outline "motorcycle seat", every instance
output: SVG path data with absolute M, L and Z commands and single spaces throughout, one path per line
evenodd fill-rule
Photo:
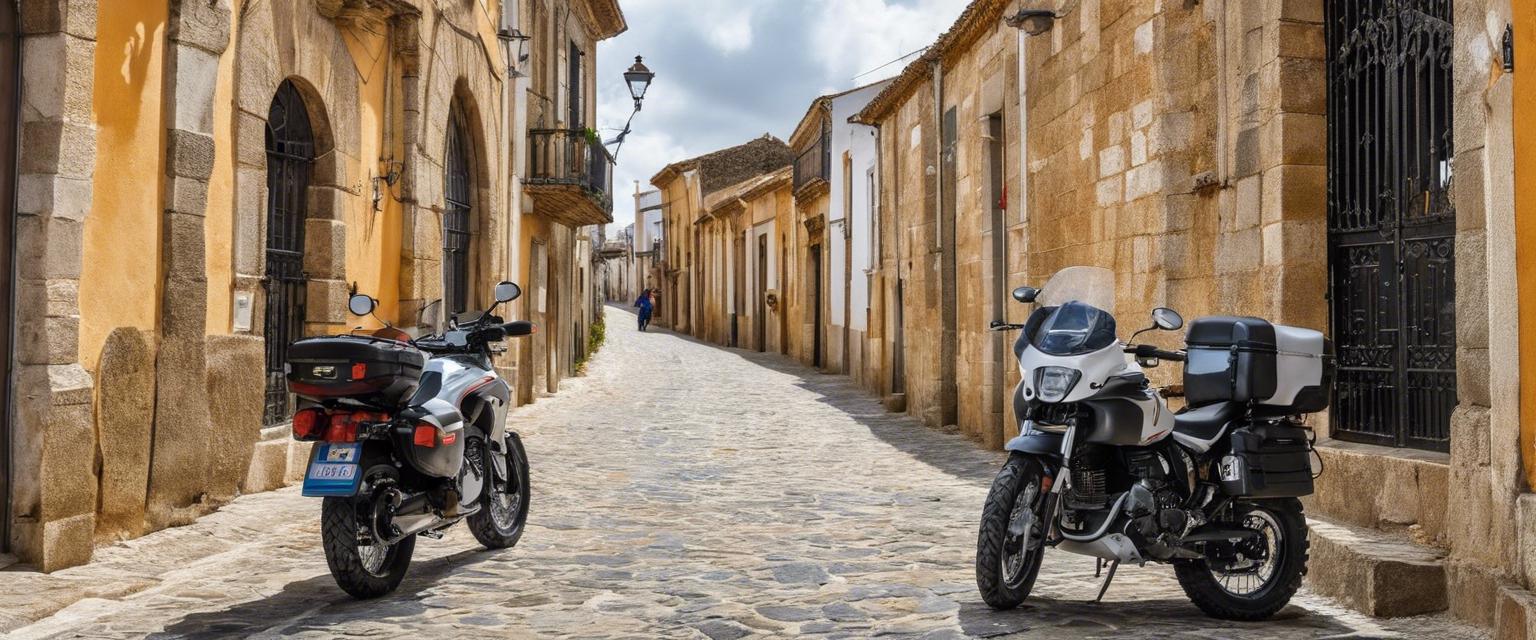
M 1219 437 L 1223 428 L 1243 412 L 1243 404 L 1233 402 L 1218 402 L 1196 408 L 1186 409 L 1175 414 L 1175 432 L 1205 442 L 1210 442 Z

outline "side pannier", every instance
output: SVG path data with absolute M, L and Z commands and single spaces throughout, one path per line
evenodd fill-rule
M 1277 498 L 1300 497 L 1312 494 L 1315 488 L 1311 465 L 1311 447 L 1307 429 L 1282 421 L 1252 423 L 1236 429 L 1229 435 L 1230 451 L 1220 462 L 1218 470 L 1223 491 L 1232 496 L 1259 498 Z

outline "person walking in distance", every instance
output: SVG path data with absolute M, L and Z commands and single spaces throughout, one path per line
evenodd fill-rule
M 650 321 L 654 307 L 652 289 L 646 288 L 639 297 L 634 306 L 638 308 L 638 327 L 641 332 L 645 331 Z

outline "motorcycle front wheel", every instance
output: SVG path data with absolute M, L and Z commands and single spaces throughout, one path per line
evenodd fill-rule
M 488 475 L 492 480 L 482 499 L 482 508 L 467 519 L 468 525 L 475 538 L 488 549 L 503 549 L 515 546 L 524 532 L 528 513 L 530 496 L 529 467 L 525 451 L 519 438 L 509 435 L 504 441 L 505 480 L 498 478 L 494 469 L 489 469 Z M 488 461 L 495 452 L 489 452 L 484 459 Z
M 993 609 L 1010 609 L 1018 606 L 1027 598 L 1034 584 L 1043 559 L 1047 492 L 1048 484 L 1043 466 L 1033 457 L 1014 453 L 995 478 L 985 504 L 978 537 L 976 563 L 977 584 L 984 601 Z
M 417 537 L 411 536 L 393 545 L 366 544 L 360 540 L 359 533 L 367 521 L 360 519 L 357 499 L 329 497 L 323 500 L 321 525 L 324 551 L 330 571 L 339 586 L 347 593 L 358 599 L 371 599 L 390 593 L 398 587 L 408 569 Z
M 1236 503 L 1231 509 L 1230 524 L 1257 532 L 1257 536 L 1234 543 L 1226 542 L 1209 543 L 1205 559 L 1174 561 L 1175 572 L 1181 586 L 1193 603 L 1209 616 L 1223 620 L 1254 621 L 1267 619 L 1284 607 L 1301 585 L 1307 568 L 1308 550 L 1307 528 L 1300 501 L 1293 498 Z

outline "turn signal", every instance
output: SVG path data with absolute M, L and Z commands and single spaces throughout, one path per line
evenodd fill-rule
M 294 416 L 292 422 L 293 438 L 302 441 L 314 439 L 320 435 L 320 428 L 324 421 L 324 411 L 316 407 L 299 411 Z
M 418 424 L 414 433 L 414 444 L 419 447 L 434 448 L 437 444 L 437 437 L 438 433 L 436 427 L 428 424 Z

